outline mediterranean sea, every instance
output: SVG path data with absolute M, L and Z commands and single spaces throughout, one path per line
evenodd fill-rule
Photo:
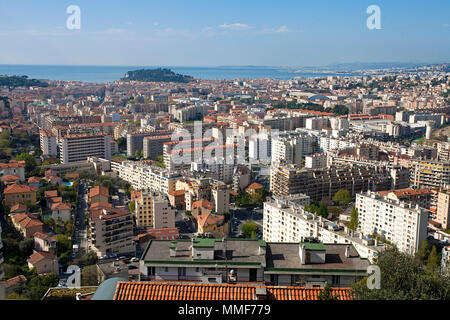
M 198 79 L 207 80 L 253 79 L 266 78 L 285 80 L 301 77 L 309 78 L 314 77 L 325 77 L 331 75 L 356 76 L 360 74 L 321 73 L 293 72 L 299 68 L 244 66 L 202 67 L 174 66 L 86 66 L 38 65 L 0 65 L 0 75 L 16 75 L 21 76 L 25 75 L 30 78 L 50 80 L 63 80 L 80 81 L 92 83 L 109 83 L 124 77 L 125 72 L 140 69 L 152 69 L 160 67 L 164 68 L 168 68 L 177 73 L 191 76 Z

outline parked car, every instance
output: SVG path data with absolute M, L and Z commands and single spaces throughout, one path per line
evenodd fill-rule
M 139 262 L 139 258 L 135 257 L 134 257 L 129 260 L 132 262 Z

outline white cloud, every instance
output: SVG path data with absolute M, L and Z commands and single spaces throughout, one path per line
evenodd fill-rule
M 283 25 L 284 26 L 280 26 L 276 31 L 276 32 L 281 33 L 285 33 L 290 31 L 287 26 Z
M 231 30 L 242 30 L 251 29 L 252 27 L 246 24 L 238 23 L 235 23 L 231 24 L 225 24 L 219 25 L 219 28 Z

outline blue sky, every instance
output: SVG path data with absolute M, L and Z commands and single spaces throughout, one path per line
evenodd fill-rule
M 352 62 L 450 62 L 450 0 L 432 0 L 424 1 L 410 0 L 368 1 L 332 0 L 317 1 L 259 0 L 222 1 L 208 0 L 140 0 L 70 0 L 0 0 L 0 64 L 118 65 L 220 66 L 227 65 L 313 66 Z M 366 8 L 373 3 L 381 8 L 381 30 L 369 30 L 366 26 L 367 17 Z M 66 29 L 67 7 L 75 4 L 81 8 L 81 30 L 70 30 Z

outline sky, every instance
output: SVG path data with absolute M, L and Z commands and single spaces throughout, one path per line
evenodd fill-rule
M 69 65 L 116 65 L 137 66 L 141 65 L 190 66 L 321 66 L 339 63 L 368 62 L 410 62 L 433 63 L 450 62 L 450 1 L 446 0 L 369 0 L 317 0 L 313 1 L 295 0 L 226 0 L 125 0 L 0 0 L 0 64 Z M 365 11 L 370 4 L 379 6 L 381 14 L 381 29 L 369 30 L 365 24 L 370 15 Z M 70 15 L 66 11 L 70 5 L 79 5 L 81 24 L 79 30 L 69 30 L 65 24 Z

